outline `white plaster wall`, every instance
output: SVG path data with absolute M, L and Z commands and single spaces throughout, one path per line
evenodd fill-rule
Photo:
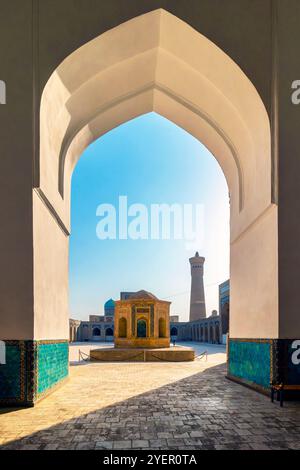
M 68 238 L 63 232 L 49 211 L 36 192 L 33 190 L 33 204 L 34 224 L 33 228 L 34 246 L 34 340 L 48 340 L 69 339 L 69 334 L 68 287 Z
M 272 205 L 268 210 L 234 241 L 231 242 L 230 261 L 230 328 L 229 332 L 231 338 L 279 338 L 278 294 L 278 260 L 277 251 L 278 247 L 277 224 L 277 205 Z

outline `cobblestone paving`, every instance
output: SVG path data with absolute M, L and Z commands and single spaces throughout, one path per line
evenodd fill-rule
M 14 410 L 0 409 L 0 449 L 164 449 L 300 449 L 300 403 L 287 402 L 282 409 L 277 403 L 271 404 L 268 398 L 225 379 L 225 365 L 220 363 L 220 354 L 216 360 L 212 354 L 207 362 L 197 360 L 193 363 L 91 364 L 71 367 L 71 378 L 66 384 L 33 408 Z

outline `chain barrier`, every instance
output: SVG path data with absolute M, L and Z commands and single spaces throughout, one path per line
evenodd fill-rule
M 79 363 L 82 360 L 86 362 L 89 362 L 90 360 L 90 355 L 80 350 L 79 351 Z M 84 354 L 86 357 L 85 359 L 83 356 Z
M 90 354 L 88 354 L 80 350 L 79 351 L 79 362 L 82 360 L 86 362 L 90 362 L 94 359 L 91 359 Z M 140 357 L 142 354 L 144 360 L 144 352 L 142 351 L 137 354 L 136 355 L 127 357 L 117 362 L 124 362 Z M 102 362 L 101 360 L 97 360 L 98 362 Z
M 145 361 L 145 353 L 146 352 L 142 351 L 137 354 L 133 356 L 125 357 L 127 358 L 119 360 L 116 362 L 123 362 L 130 361 L 143 355 L 144 363 Z M 92 360 L 91 359 L 90 355 L 80 350 L 79 351 L 79 362 L 82 360 L 86 362 L 90 362 Z M 205 357 L 206 362 L 207 360 L 207 354 L 208 356 L 207 350 L 206 350 L 201 353 L 195 356 L 195 359 L 201 359 Z M 170 362 L 168 359 L 164 359 L 152 353 L 151 357 L 158 359 L 159 361 L 166 362 Z M 100 362 L 104 361 L 98 360 L 96 361 Z M 86 358 L 83 357 L 86 356 Z
M 151 357 L 153 357 L 159 360 L 159 361 L 166 362 L 170 362 L 170 360 L 164 359 L 160 357 L 155 355 L 155 353 L 154 355 L 152 352 Z
M 208 354 L 206 349 L 204 352 L 200 353 L 200 354 L 195 356 L 195 359 L 199 359 L 198 358 L 202 359 L 204 356 L 206 361 L 207 361 L 207 358 Z
M 206 362 L 207 360 L 207 351 L 205 351 L 199 354 L 200 355 L 195 356 L 195 359 L 200 358 L 200 359 L 204 357 L 205 357 Z M 166 362 L 170 362 L 170 360 L 161 358 L 162 357 L 156 356 L 156 355 L 152 353 L 151 356 L 152 357 L 153 357 L 159 360 L 159 361 Z M 173 362 L 172 360 L 171 362 Z M 179 360 L 178 362 L 180 362 Z

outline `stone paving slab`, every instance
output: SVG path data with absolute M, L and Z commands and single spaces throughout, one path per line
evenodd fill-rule
M 218 354 L 217 361 L 212 354 L 207 362 L 200 360 L 190 363 L 142 363 L 85 364 L 71 367 L 71 377 L 67 383 L 33 408 L 23 409 L 0 409 L 0 449 L 75 449 L 164 449 L 217 449 L 300 449 L 300 402 L 286 402 L 283 409 L 276 403 L 272 404 L 268 398 L 226 379 L 224 359 Z

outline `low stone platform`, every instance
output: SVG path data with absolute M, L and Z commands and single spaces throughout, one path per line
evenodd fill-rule
M 127 349 L 115 348 L 109 348 L 95 349 L 90 351 L 90 358 L 92 361 L 111 362 L 158 362 L 162 361 L 167 362 L 180 362 L 193 361 L 195 358 L 195 352 L 193 348 L 179 346 L 175 347 L 150 349 L 136 348 Z

